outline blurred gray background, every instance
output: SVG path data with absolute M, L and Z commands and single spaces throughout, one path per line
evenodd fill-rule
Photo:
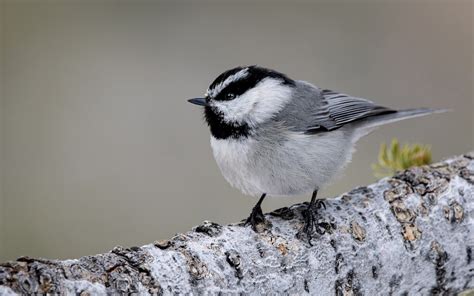
M 0 83 L 1 90 L 0 135 L 0 261 L 24 255 L 57 258 L 67 258 L 107 251 L 116 245 L 141 245 L 185 231 L 207 219 L 221 223 L 230 223 L 246 217 L 255 201 L 230 187 L 220 174 L 211 154 L 208 131 L 199 109 L 187 103 L 185 99 L 202 95 L 210 82 L 223 71 L 237 65 L 257 64 L 277 69 L 297 79 L 303 79 L 324 87 L 371 99 L 389 107 L 408 108 L 422 106 L 454 109 L 451 113 L 407 121 L 384 127 L 361 141 L 350 165 L 343 176 L 320 193 L 325 196 L 335 196 L 357 186 L 375 182 L 370 165 L 376 161 L 379 144 L 396 136 L 403 142 L 418 142 L 432 145 L 435 160 L 472 150 L 474 144 L 473 111 L 473 1 L 363 1 L 295 3 L 206 2 L 68 1 L 12 1 L 1 1 L 0 10 Z M 309 195 L 292 198 L 268 198 L 264 204 L 265 211 L 307 200 Z

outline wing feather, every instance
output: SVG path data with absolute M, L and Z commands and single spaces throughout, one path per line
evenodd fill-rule
M 315 133 L 325 131 L 329 131 L 337 129 L 348 123 L 371 116 L 397 112 L 395 110 L 378 105 L 366 99 L 354 97 L 330 90 L 325 89 L 321 91 L 321 102 L 317 111 L 313 115 L 313 119 L 310 126 L 308 126 L 306 132 L 309 133 Z

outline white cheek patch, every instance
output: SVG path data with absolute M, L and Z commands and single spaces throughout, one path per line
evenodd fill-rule
M 291 98 L 292 88 L 286 85 L 282 85 L 282 81 L 274 78 L 266 78 L 261 81 L 253 88 L 231 101 L 213 101 L 211 104 L 221 111 L 225 121 L 229 123 L 246 123 L 252 126 L 254 126 L 269 119 L 281 110 L 288 103 Z

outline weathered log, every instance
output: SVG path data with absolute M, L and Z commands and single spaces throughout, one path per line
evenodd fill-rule
M 0 265 L 0 294 L 5 295 L 16 293 L 29 294 L 39 292 L 86 295 L 111 293 L 168 294 L 261 294 L 374 295 L 398 295 L 453 294 L 474 288 L 473 237 L 474 191 L 474 152 L 429 166 L 413 168 L 369 186 L 358 188 L 333 200 L 326 201 L 326 208 L 320 210 L 321 222 L 311 243 L 295 237 L 303 222 L 302 212 L 305 207 L 301 204 L 277 210 L 266 215 L 269 222 L 256 233 L 241 223 L 223 226 L 208 221 L 186 233 L 177 235 L 171 239 L 139 247 L 116 247 L 109 253 L 63 261 L 23 257 Z

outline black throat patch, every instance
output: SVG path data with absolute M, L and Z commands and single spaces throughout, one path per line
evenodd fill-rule
M 206 121 L 210 128 L 211 134 L 217 139 L 225 139 L 232 138 L 236 139 L 244 137 L 248 137 L 250 131 L 250 127 L 246 124 L 239 124 L 235 123 L 231 124 L 225 122 L 223 116 L 216 110 L 210 106 L 206 106 L 204 113 Z

